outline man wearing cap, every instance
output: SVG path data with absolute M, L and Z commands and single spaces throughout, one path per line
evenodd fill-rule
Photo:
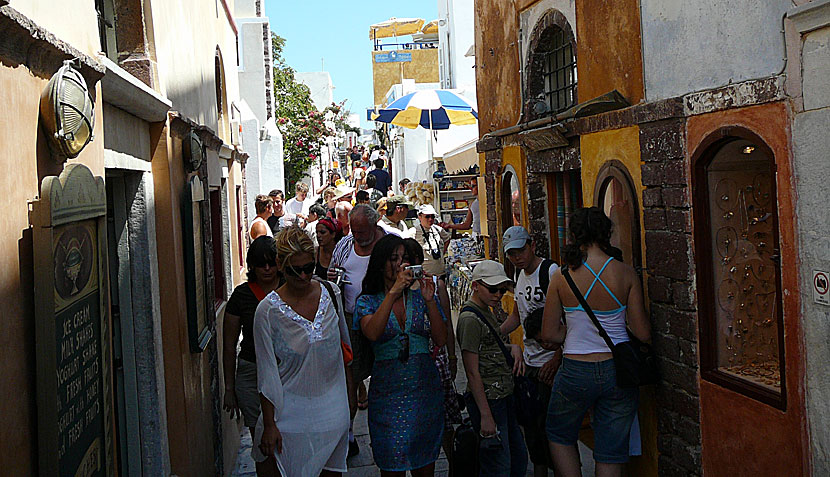
M 468 382 L 465 398 L 472 425 L 482 438 L 479 452 L 480 476 L 506 476 L 517 477 L 525 475 L 527 464 L 527 449 L 516 417 L 513 393 L 514 384 L 513 373 L 522 374 L 523 362 L 520 349 L 517 345 L 507 344 L 513 359 L 514 366 L 510 367 L 497 340 L 505 341 L 507 337 L 498 331 L 499 324 L 492 309 L 499 307 L 503 295 L 514 286 L 513 281 L 507 277 L 501 264 L 491 260 L 484 260 L 474 267 L 472 275 L 472 296 L 464 304 L 458 319 L 456 333 Z
M 525 326 L 527 317 L 535 310 L 544 308 L 547 289 L 552 275 L 557 267 L 553 260 L 545 259 L 536 255 L 535 244 L 527 230 L 521 226 L 510 226 L 503 235 L 503 246 L 505 254 L 517 271 L 513 311 L 500 327 L 500 332 L 507 336 L 521 324 L 523 328 L 523 333 L 525 376 L 536 382 L 537 397 L 538 403 L 547 403 L 550 399 L 550 395 L 553 379 L 562 359 L 561 349 L 552 352 L 541 346 L 537 340 L 528 337 Z M 534 425 L 525 426 L 525 437 L 536 476 L 546 476 L 553 466 L 545 433 L 546 405 L 544 409 L 540 409 Z M 546 347 L 552 347 L 546 343 Z
M 385 228 L 392 229 L 388 231 L 404 238 L 413 238 L 416 230 L 408 228 L 404 220 L 408 214 L 411 204 L 405 196 L 401 195 L 395 195 L 386 200 L 387 207 L 385 215 L 381 219 L 380 225 Z
M 418 210 L 418 218 L 419 224 L 415 226 L 415 240 L 423 246 L 425 259 L 423 266 L 425 272 L 440 278 L 446 278 L 446 266 L 444 260 L 444 255 L 449 244 L 451 234 L 436 224 L 436 211 L 432 205 L 427 204 L 421 206 Z

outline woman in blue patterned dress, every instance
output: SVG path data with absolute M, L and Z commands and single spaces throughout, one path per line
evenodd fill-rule
M 362 286 L 362 294 L 356 302 L 355 313 L 360 322 L 362 332 L 371 341 L 375 357 L 369 393 L 369 430 L 374 458 L 383 476 L 404 476 L 408 470 L 413 477 L 432 476 L 439 453 L 444 424 L 442 385 L 429 349 L 429 337 L 438 346 L 444 346 L 447 334 L 445 319 L 435 299 L 435 287 L 431 277 L 421 278 L 419 291 L 410 289 L 414 281 L 413 272 L 405 269 L 405 248 L 402 238 L 390 234 L 379 240 L 373 250 Z

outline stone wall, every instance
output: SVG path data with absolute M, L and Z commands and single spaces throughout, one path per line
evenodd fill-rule
M 656 390 L 658 424 L 659 476 L 700 475 L 701 436 L 700 431 L 700 408 L 698 384 L 697 325 L 690 210 L 690 192 L 687 185 L 687 163 L 685 159 L 685 119 L 670 119 L 641 125 L 640 138 L 642 165 L 644 227 L 646 248 L 645 262 L 648 273 L 647 287 L 651 313 L 653 345 L 658 356 L 663 380 Z

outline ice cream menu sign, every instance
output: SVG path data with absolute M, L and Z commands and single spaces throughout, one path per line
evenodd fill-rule
M 67 167 L 60 177 L 48 177 L 43 181 L 41 198 L 33 203 L 32 216 L 35 257 L 37 338 L 39 467 L 41 475 L 79 477 L 113 475 L 113 441 L 110 358 L 109 317 L 106 299 L 105 276 L 106 249 L 105 230 L 106 197 L 102 178 L 93 176 L 86 166 L 75 164 Z

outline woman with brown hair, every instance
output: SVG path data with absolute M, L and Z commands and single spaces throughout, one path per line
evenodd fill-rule
M 640 341 L 650 340 L 650 323 L 646 314 L 641 281 L 634 268 L 622 262 L 620 251 L 609 244 L 614 224 L 598 207 L 579 209 L 573 213 L 569 228 L 571 242 L 562 250 L 563 267 L 552 275 L 546 296 L 541 336 L 542 340 L 563 345 L 563 361 L 554 379 L 548 410 L 546 429 L 557 476 L 576 477 L 581 476 L 579 456 L 576 445 L 579 429 L 586 411 L 593 406 L 592 426 L 595 436 L 594 457 L 597 477 L 614 477 L 622 475 L 624 464 L 629 458 L 629 436 L 638 406 L 638 388 L 617 386 L 615 365 L 611 350 L 590 316 L 592 312 L 612 343 L 616 345 L 630 340 L 627 328 Z M 584 308 L 575 292 L 582 296 L 589 309 Z M 567 282 L 570 275 L 574 288 Z
M 286 283 L 267 296 L 257 309 L 254 321 L 254 339 L 257 361 L 258 387 L 262 412 L 256 426 L 252 455 L 256 461 L 266 463 L 273 473 L 284 477 L 335 476 L 347 471 L 346 462 L 348 446 L 349 414 L 346 381 L 349 368 L 343 365 L 351 361 L 349 336 L 337 287 L 330 283 L 312 279 L 315 264 L 313 243 L 306 233 L 298 227 L 289 227 L 276 234 L 276 265 Z
M 316 259 L 316 265 L 314 275 L 322 279 L 326 279 L 328 268 L 331 264 L 331 260 L 334 248 L 336 244 L 343 236 L 342 227 L 338 221 L 326 217 L 319 219 L 316 225 L 316 233 L 318 244 Z

